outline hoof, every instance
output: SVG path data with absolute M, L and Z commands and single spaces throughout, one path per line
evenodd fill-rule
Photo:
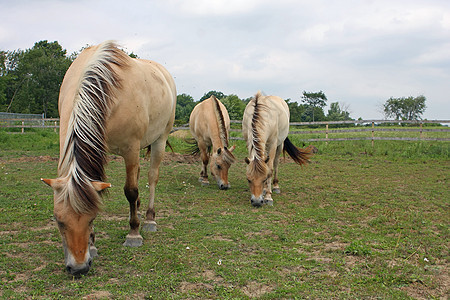
M 135 236 L 127 235 L 126 240 L 123 245 L 127 247 L 138 247 L 142 246 L 143 242 L 143 238 L 139 235 Z
M 143 225 L 142 226 L 142 230 L 146 232 L 156 232 L 157 230 L 157 225 L 155 221 L 144 221 Z
M 209 186 L 209 182 L 206 182 L 202 181 L 201 184 L 203 186 Z
M 282 193 L 281 192 L 280 188 L 274 188 L 273 191 L 274 193 L 278 194 Z
M 91 258 L 97 257 L 98 255 L 98 251 L 96 247 L 92 245 L 89 248 L 89 250 Z
M 273 199 L 265 199 L 264 202 L 265 205 L 269 206 L 273 206 Z

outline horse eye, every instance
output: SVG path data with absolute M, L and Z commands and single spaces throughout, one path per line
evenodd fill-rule
M 220 165 L 216 164 L 217 169 L 221 170 L 222 168 Z

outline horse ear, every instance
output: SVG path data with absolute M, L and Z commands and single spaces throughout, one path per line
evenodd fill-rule
M 41 178 L 41 181 L 48 185 L 48 186 L 53 187 L 56 183 L 57 180 L 55 179 L 45 179 Z
M 222 150 L 220 149 L 222 148 L 218 148 L 217 153 L 219 155 L 220 155 Z
M 110 183 L 106 183 L 99 181 L 93 181 L 91 182 L 92 186 L 96 189 L 95 190 L 99 192 L 107 188 L 110 188 L 111 186 L 111 184 Z
M 43 182 L 54 189 L 55 190 L 56 190 L 60 189 L 63 185 L 64 184 L 64 180 L 60 178 L 52 179 L 45 179 L 41 178 L 42 183 Z
M 248 165 L 250 162 L 250 161 L 246 156 L 245 161 Z
M 234 145 L 230 148 L 228 149 L 230 150 L 228 151 L 233 152 L 234 148 L 235 150 L 235 145 Z

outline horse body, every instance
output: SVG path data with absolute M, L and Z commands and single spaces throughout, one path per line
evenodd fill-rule
M 248 166 L 246 173 L 251 192 L 251 204 L 255 206 L 260 206 L 264 204 L 273 204 L 272 193 L 272 183 L 273 185 L 273 191 L 279 193 L 280 189 L 278 183 L 278 165 L 280 153 L 284 150 L 299 164 L 305 164 L 311 155 L 310 150 L 299 149 L 293 145 L 288 138 L 290 113 L 288 106 L 284 100 L 276 96 L 264 96 L 258 93 L 248 104 L 244 112 L 242 127 L 243 136 L 246 141 L 249 156 L 245 160 Z
M 164 154 L 166 142 L 174 121 L 176 101 L 176 91 L 172 76 L 160 65 L 151 61 L 133 59 L 117 48 L 113 42 L 107 42 L 85 49 L 72 64 L 65 76 L 61 87 L 59 101 L 60 125 L 60 156 L 57 179 L 42 179 L 54 189 L 54 213 L 62 236 L 67 270 L 75 275 L 88 273 L 95 250 L 92 225 L 101 205 L 101 191 L 111 186 L 105 180 L 104 167 L 107 161 L 107 151 L 124 157 L 127 174 L 124 191 L 130 206 L 130 230 L 124 246 L 138 246 L 142 244 L 142 238 L 139 232 L 140 223 L 137 214 L 140 203 L 138 189 L 139 165 L 139 152 L 143 147 L 151 146 L 150 169 L 148 175 L 150 194 L 150 199 L 143 230 L 156 230 L 154 206 L 155 188 L 159 173 L 159 166 Z
M 202 161 L 202 169 L 199 181 L 205 185 L 209 184 L 207 170 L 207 166 L 211 157 L 210 169 L 211 173 L 215 178 L 220 189 L 228 189 L 230 186 L 228 180 L 228 171 L 235 158 L 232 153 L 234 146 L 228 149 L 228 137 L 230 129 L 230 119 L 227 111 L 224 105 L 213 96 L 196 105 L 191 113 L 189 125 L 191 133 L 195 139 Z M 212 148 L 212 155 L 209 154 L 208 148 Z

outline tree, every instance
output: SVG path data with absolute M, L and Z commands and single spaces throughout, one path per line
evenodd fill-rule
M 200 102 L 209 98 L 213 95 L 218 99 L 221 100 L 219 99 L 225 98 L 225 96 L 222 92 L 214 91 L 209 91 L 209 92 L 204 94 L 204 95 L 200 100 Z
M 398 120 L 416 120 L 420 119 L 426 108 L 425 102 L 426 100 L 425 96 L 421 95 L 417 97 L 412 97 L 392 98 L 388 99 L 383 106 L 384 113 L 386 118 L 393 117 Z
M 220 101 L 223 103 L 227 110 L 231 120 L 242 120 L 243 114 L 246 106 L 244 102 L 236 95 L 229 95 L 225 97 Z
M 301 122 L 303 121 L 302 118 L 304 115 L 307 108 L 307 106 L 303 104 L 299 104 L 296 102 L 291 102 L 291 99 L 287 99 L 285 100 L 289 108 L 290 114 L 290 121 L 293 122 Z
M 14 74 L 17 67 L 18 62 L 23 55 L 23 51 L 17 50 L 19 51 L 0 51 L 0 111 L 7 111 L 10 105 L 16 91 L 14 87 L 18 77 Z
M 331 121 L 340 121 L 351 120 L 348 110 L 346 107 L 338 102 L 334 102 L 330 104 L 330 108 L 328 111 L 327 119 Z
M 2 74 L 2 81 L 7 80 L 6 96 L 7 108 L 9 111 L 21 113 L 43 113 L 48 117 L 58 117 L 58 98 L 60 86 L 63 78 L 72 61 L 66 56 L 66 52 L 56 41 L 51 43 L 44 41 L 36 42 L 34 47 L 18 54 L 13 68 L 9 70 L 8 75 L 10 75 L 9 80 Z
M 190 115 L 192 111 L 196 104 L 196 103 L 193 98 L 193 97 L 187 94 L 183 93 L 183 94 L 177 96 L 177 100 L 176 111 L 175 119 L 179 122 L 183 123 L 187 123 L 189 120 Z
M 327 97 L 326 96 L 322 91 L 316 92 L 309 92 L 303 91 L 302 100 L 302 102 L 309 106 L 309 110 L 311 111 L 312 117 L 312 122 L 314 122 L 316 113 L 321 111 L 324 118 L 323 109 L 323 107 L 326 106 Z M 317 110 L 319 107 L 320 111 Z

